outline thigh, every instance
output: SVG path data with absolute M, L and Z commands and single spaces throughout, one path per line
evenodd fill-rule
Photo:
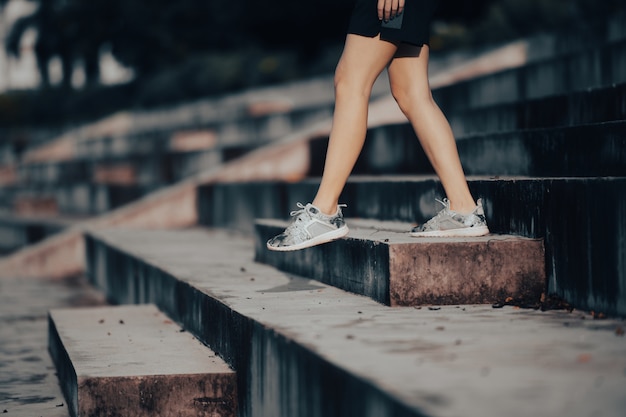
M 353 34 L 348 34 L 345 41 L 344 49 L 338 64 L 336 74 L 338 79 L 345 82 L 362 84 L 363 85 L 372 85 L 378 76 L 390 62 L 398 50 L 398 46 L 393 43 L 381 40 L 379 36 L 369 37 Z
M 399 47 L 388 66 L 389 79 L 392 91 L 401 91 L 417 93 L 425 93 L 430 94 L 430 88 L 428 78 L 428 71 L 429 49 L 428 45 L 418 46 L 403 43 Z

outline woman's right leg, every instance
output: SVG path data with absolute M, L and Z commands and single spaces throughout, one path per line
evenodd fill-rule
M 324 213 L 333 215 L 336 211 L 339 197 L 363 147 L 367 128 L 368 106 L 372 87 L 377 78 L 393 57 L 398 45 L 382 40 L 377 37 L 372 38 L 351 34 L 347 34 L 344 50 L 337 66 L 335 77 L 335 108 L 322 179 L 313 204 Z

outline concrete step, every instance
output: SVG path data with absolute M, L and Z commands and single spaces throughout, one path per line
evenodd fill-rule
M 626 177 L 562 178 L 504 177 L 470 177 L 468 181 L 473 196 L 483 199 L 488 224 L 492 233 L 544 239 L 546 256 L 548 293 L 555 293 L 581 308 L 626 316 L 626 264 L 623 260 L 626 252 L 626 231 L 624 224 L 626 205 Z M 317 190 L 319 179 L 312 179 L 296 183 L 265 182 L 209 184 L 198 188 L 198 202 L 200 223 L 207 226 L 226 227 L 252 235 L 255 218 L 268 218 L 285 220 L 298 202 L 310 202 Z M 446 196 L 437 177 L 419 176 L 353 176 L 347 183 L 339 202 L 349 204 L 344 211 L 347 217 L 411 223 L 422 223 L 437 213 L 441 206 L 434 200 Z
M 271 252 L 266 247 L 267 240 L 283 231 L 288 224 L 284 221 L 261 219 L 256 221 L 255 246 L 255 260 L 274 266 L 280 270 L 320 281 L 373 299 L 381 303 L 392 306 L 409 306 L 467 304 L 492 304 L 512 299 L 527 305 L 537 304 L 546 291 L 545 270 L 545 257 L 542 240 L 503 235 L 491 235 L 475 238 L 435 238 L 417 239 L 409 236 L 410 224 L 394 224 L 392 228 L 381 222 L 347 219 L 350 230 L 348 236 L 332 243 L 294 252 Z
M 495 309 L 490 306 L 446 306 L 433 308 L 387 307 L 372 300 L 317 282 L 283 273 L 253 260 L 253 239 L 227 231 L 198 229 L 178 230 L 99 230 L 87 234 L 89 274 L 93 282 L 105 289 L 111 300 L 120 303 L 153 302 L 221 356 L 237 371 L 240 416 L 307 417 L 345 417 L 414 416 L 443 417 L 474 415 L 483 417 L 540 415 L 544 417 L 587 416 L 596 413 L 608 417 L 621 417 L 626 403 L 623 393 L 626 388 L 624 338 L 616 335 L 624 321 L 608 319 L 598 322 L 582 311 L 542 311 L 510 308 Z
M 49 312 L 49 347 L 72 416 L 207 416 L 236 416 L 237 390 L 235 373 L 217 355 L 180 327 L 153 305 L 68 309 L 54 309 Z

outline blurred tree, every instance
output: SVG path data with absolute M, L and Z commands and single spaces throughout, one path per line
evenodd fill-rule
M 18 56 L 20 43 L 25 31 L 33 27 L 38 33 L 35 47 L 42 83 L 49 85 L 48 63 L 56 55 L 62 60 L 63 83 L 69 86 L 75 61 L 83 61 L 88 84 L 96 82 L 99 76 L 98 58 L 101 47 L 108 43 L 114 56 L 121 62 L 134 69 L 139 76 L 153 73 L 162 68 L 178 65 L 198 52 L 244 50 L 252 45 L 268 49 L 291 49 L 312 60 L 318 51 L 329 43 L 342 41 L 353 0 L 318 0 L 314 2 L 295 2 L 291 0 L 275 0 L 267 3 L 254 0 L 230 0 L 226 2 L 198 0 L 28 0 L 38 3 L 39 8 L 32 14 L 17 21 L 13 27 L 7 42 L 9 52 Z M 438 12 L 443 17 L 474 18 L 491 0 L 449 0 Z M 10 1 L 0 0 L 0 5 Z
M 27 0 L 39 5 L 32 15 L 21 18 L 13 26 L 7 38 L 7 51 L 19 56 L 21 39 L 28 29 L 33 28 L 39 33 L 34 47 L 43 85 L 50 85 L 48 66 L 51 59 L 58 56 L 62 62 L 63 84 L 70 87 L 74 66 L 78 61 L 83 64 L 88 85 L 98 83 L 100 50 L 106 45 L 121 63 L 133 69 L 138 77 L 153 74 L 166 68 L 174 68 L 201 54 L 209 54 L 258 51 L 293 51 L 301 57 L 299 65 L 307 66 L 331 44 L 343 42 L 350 11 L 355 0 L 318 0 L 311 2 L 284 0 L 261 2 L 257 0 L 231 0 L 227 1 L 194 0 Z M 438 20 L 461 23 L 467 29 L 460 34 L 471 39 L 465 43 L 490 42 L 531 34 L 535 31 L 573 26 L 594 36 L 602 32 L 604 26 L 599 22 L 619 6 L 624 0 L 441 0 L 436 13 Z M 11 0 L 0 0 L 1 7 Z
M 195 54 L 202 51 L 231 49 L 236 46 L 242 30 L 240 19 L 241 11 L 241 0 L 232 0 L 225 2 L 194 0 L 136 0 L 132 1 L 110 0 L 106 3 L 117 2 L 117 12 L 113 24 L 113 30 L 109 38 L 114 56 L 124 64 L 134 69 L 140 75 L 149 74 L 165 67 L 170 67 L 181 63 Z
M 68 36 L 69 22 L 66 15 L 60 6 L 61 0 L 39 0 L 37 9 L 33 14 L 20 18 L 12 27 L 6 39 L 6 48 L 8 53 L 18 57 L 21 53 L 21 41 L 26 31 L 32 28 L 36 30 L 38 34 L 34 47 L 34 51 L 37 59 L 38 70 L 41 78 L 42 85 L 47 88 L 50 84 L 48 64 L 54 56 L 58 56 L 62 62 L 63 81 L 66 86 L 70 84 L 72 68 L 71 50 Z

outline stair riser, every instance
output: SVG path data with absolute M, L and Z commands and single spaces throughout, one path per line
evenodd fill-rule
M 156 377 L 114 378 L 86 378 L 79 381 L 78 388 L 78 399 L 79 407 L 77 416 L 107 417 L 112 415 L 140 417 L 148 417 L 174 415 L 188 415 L 208 417 L 219 416 L 237 416 L 231 404 L 225 404 L 223 400 L 197 396 L 198 387 L 217 387 L 226 385 L 231 382 L 228 378 L 196 376 L 164 377 Z M 223 393 L 216 392 L 219 399 Z
M 90 279 L 107 292 L 110 299 L 118 303 L 133 303 L 152 302 L 221 356 L 237 373 L 239 400 L 239 415 L 243 417 L 266 416 L 285 417 L 302 416 L 313 417 L 358 416 L 373 417 L 382 416 L 416 417 L 424 415 L 407 407 L 357 376 L 346 372 L 300 345 L 290 342 L 278 333 L 233 310 L 225 303 L 178 279 L 157 267 L 144 263 L 130 255 L 119 252 L 105 243 L 88 236 L 87 241 Z
M 26 215 L 52 215 L 60 213 L 82 215 L 101 214 L 129 203 L 153 191 L 155 187 L 92 184 L 84 182 L 76 183 L 42 188 L 25 188 L 13 194 L 7 208 L 17 214 Z
M 282 218 L 296 207 L 289 205 L 289 190 L 285 183 L 264 183 L 213 184 L 198 186 L 198 206 L 199 224 L 225 227 L 251 234 L 253 230 L 253 226 L 255 218 Z
M 476 133 L 486 133 L 527 129 L 573 126 L 601 122 L 617 121 L 626 119 L 626 84 L 619 85 L 588 91 L 570 92 L 566 94 L 525 101 L 502 104 L 484 108 L 479 108 L 461 112 L 450 112 L 446 113 L 454 132 L 458 136 Z
M 38 242 L 63 230 L 64 226 L 51 225 L 44 222 L 39 223 L 35 220 L 31 222 L 20 222 L 0 219 L 0 257 L 4 253 L 11 252 L 25 246 Z
M 586 125 L 566 128 L 513 132 L 481 137 L 474 137 L 458 141 L 457 144 L 464 169 L 467 175 L 487 175 L 508 176 L 519 175 L 537 177 L 593 177 L 626 176 L 626 121 L 592 125 Z
M 522 181 L 509 185 L 498 183 L 479 182 L 472 187 L 475 195 L 490 194 L 488 200 L 494 203 L 487 209 L 492 213 L 490 226 L 495 230 L 510 229 L 513 234 L 545 238 L 547 272 L 549 291 L 557 293 L 578 308 L 625 317 L 626 310 L 626 178 L 599 178 L 595 179 L 559 179 L 540 181 Z
M 460 82 L 434 91 L 434 98 L 445 112 L 453 112 L 464 109 L 518 101 L 560 94 L 619 83 L 626 82 L 626 41 L 620 41 L 582 52 L 576 52 L 512 69 Z
M 138 155 L 130 154 L 113 158 L 96 159 L 95 157 L 56 162 L 30 163 L 21 165 L 19 169 L 19 181 L 23 184 L 27 184 L 43 186 L 53 186 L 61 184 L 74 184 L 83 182 L 87 180 L 98 184 L 110 184 L 142 186 L 162 185 L 178 181 L 190 175 L 200 172 L 207 167 L 221 163 L 224 159 L 223 152 L 216 150 L 212 150 L 200 152 L 171 152 L 163 153 L 156 150 L 147 155 Z
M 78 389 L 76 382 L 77 378 L 76 372 L 74 368 L 67 352 L 64 348 L 56 328 L 53 321 L 48 316 L 48 349 L 53 360 L 61 387 L 63 393 L 65 397 L 70 416 L 74 417 L 78 415 L 78 404 L 79 400 Z
M 623 133 L 626 129 L 626 122 L 616 122 L 569 127 L 522 131 L 513 131 L 464 137 L 458 137 L 457 146 L 466 175 L 519 175 L 540 177 L 545 176 L 626 176 L 626 138 Z M 411 126 L 406 123 L 377 127 L 369 130 L 363 149 L 352 173 L 362 175 L 379 174 L 433 174 L 434 170 L 425 155 Z M 322 176 L 324 157 L 328 142 L 326 137 L 310 141 L 310 176 Z
M 283 231 L 280 227 L 264 224 L 257 224 L 255 228 L 255 261 L 274 266 L 278 269 L 304 277 L 318 280 L 330 285 L 358 294 L 367 296 L 383 304 L 399 304 L 402 300 L 390 297 L 390 290 L 394 290 L 391 280 L 391 269 L 395 260 L 391 258 L 389 245 L 357 239 L 348 239 L 323 245 L 303 251 L 283 252 L 279 253 L 268 251 L 266 247 L 267 240 Z

